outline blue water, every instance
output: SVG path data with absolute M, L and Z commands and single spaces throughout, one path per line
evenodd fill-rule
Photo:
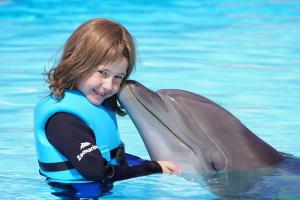
M 51 67 L 62 45 L 76 27 L 90 18 L 99 17 L 109 18 L 118 21 L 128 28 L 136 40 L 138 56 L 137 69 L 132 77 L 154 90 L 165 88 L 180 88 L 204 95 L 220 104 L 235 115 L 260 137 L 280 151 L 300 157 L 300 11 L 300 2 L 292 0 L 247 0 L 238 2 L 233 0 L 205 1 L 100 1 L 61 1 L 57 0 L 25 1 L 1 0 L 0 5 L 0 156 L 0 199 L 55 199 L 43 177 L 39 176 L 33 140 L 33 108 L 39 97 L 47 94 L 48 90 L 42 75 L 43 69 Z M 202 185 L 189 181 L 180 177 L 160 174 L 123 181 L 115 184 L 112 194 L 103 197 L 110 199 L 133 199 L 150 198 L 171 199 L 178 198 L 201 199 L 215 199 L 215 195 Z M 145 158 L 149 157 L 138 133 L 129 118 L 119 118 L 121 136 L 129 152 Z M 300 176 L 291 177 L 299 183 Z

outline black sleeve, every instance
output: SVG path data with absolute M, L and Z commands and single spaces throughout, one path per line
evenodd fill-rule
M 125 166 L 109 165 L 106 160 L 102 156 L 100 150 L 97 148 L 91 148 L 89 147 L 96 146 L 95 136 L 93 132 L 81 119 L 70 114 L 61 112 L 54 115 L 48 120 L 46 127 L 46 136 L 50 143 L 60 152 L 66 157 L 85 179 L 93 181 L 104 182 L 112 182 L 155 173 L 161 173 L 162 170 L 159 164 L 155 161 L 147 161 L 140 165 L 132 166 Z M 83 151 L 90 148 L 89 151 Z

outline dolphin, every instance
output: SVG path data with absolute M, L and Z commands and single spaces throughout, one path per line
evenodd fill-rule
M 118 96 L 119 101 L 132 120 L 138 130 L 152 160 L 169 160 L 174 162 L 181 166 L 183 173 L 196 172 L 202 174 L 230 169 L 245 170 L 262 168 L 277 164 L 284 160 L 284 156 L 257 136 L 232 114 L 216 103 L 204 97 L 191 92 L 177 89 L 164 89 L 154 92 L 137 82 L 132 80 L 128 80 L 123 84 Z

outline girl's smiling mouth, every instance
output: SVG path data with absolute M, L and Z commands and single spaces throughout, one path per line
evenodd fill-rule
M 93 89 L 93 92 L 98 96 L 104 97 L 105 95 L 105 93 L 98 91 L 95 89 Z

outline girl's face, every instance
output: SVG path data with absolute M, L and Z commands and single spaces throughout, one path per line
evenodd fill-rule
M 79 79 L 77 86 L 78 90 L 82 92 L 91 103 L 95 105 L 99 105 L 103 103 L 104 100 L 112 96 L 118 92 L 124 77 L 125 77 L 128 66 L 127 58 L 122 58 L 112 63 L 105 65 L 101 65 L 94 71 Z

